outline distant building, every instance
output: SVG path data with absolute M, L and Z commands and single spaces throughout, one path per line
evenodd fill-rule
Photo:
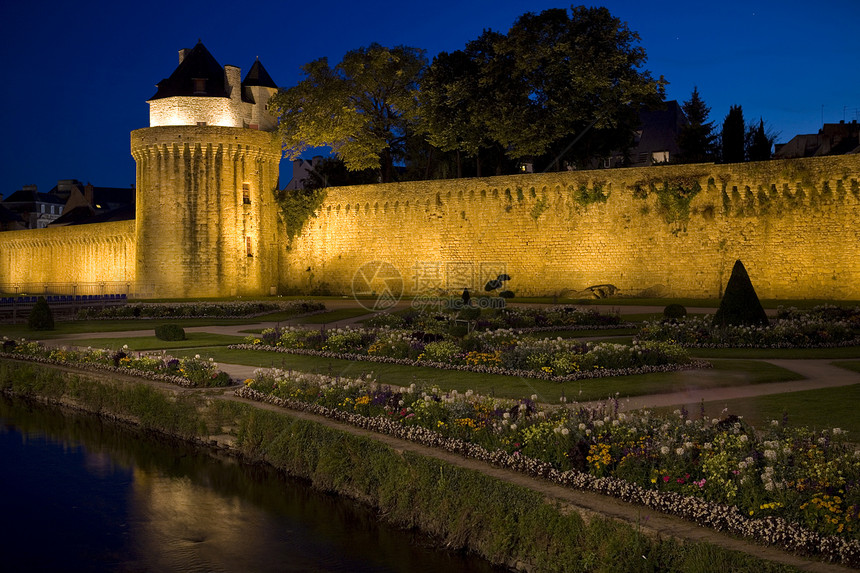
M 63 212 L 65 201 L 54 194 L 38 192 L 36 185 L 27 185 L 15 192 L 2 202 L 3 207 L 18 215 L 27 229 L 44 228 L 59 217 Z
M 323 160 L 323 156 L 316 156 L 309 160 L 299 158 L 292 161 L 292 178 L 286 186 L 285 190 L 296 190 L 306 188 L 306 182 L 310 176 L 310 172 Z
M 678 137 L 682 129 L 688 122 L 683 110 L 676 100 L 666 101 L 661 109 L 642 110 L 639 115 L 639 125 L 634 132 L 633 144 L 626 152 L 616 151 L 607 157 L 594 159 L 591 164 L 591 168 L 642 167 L 669 163 L 675 161 L 680 152 Z M 527 168 L 522 171 L 528 172 Z
M 59 180 L 57 185 L 46 193 L 39 192 L 35 185 L 28 185 L 17 191 L 0 203 L 4 210 L 0 215 L 0 231 L 45 228 L 43 227 L 95 222 L 101 220 L 117 220 L 134 219 L 135 188 L 96 187 L 88 183 L 84 184 L 75 179 Z
M 775 159 L 784 159 L 860 153 L 860 124 L 855 120 L 849 123 L 843 121 L 839 123 L 824 124 L 817 134 L 811 134 L 797 135 L 786 144 L 776 144 L 774 156 Z
M 52 222 L 49 226 L 61 226 L 73 224 L 85 224 L 108 221 L 130 220 L 134 219 L 135 187 L 118 188 L 110 187 L 96 187 L 89 183 L 83 184 L 76 180 L 61 180 L 51 192 L 61 197 L 65 195 L 66 201 L 62 216 Z

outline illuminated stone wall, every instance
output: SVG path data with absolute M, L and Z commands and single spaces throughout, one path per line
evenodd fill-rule
M 329 189 L 317 217 L 309 219 L 301 235 L 281 255 L 281 287 L 304 292 L 350 293 L 355 285 L 368 285 L 369 273 L 378 273 L 377 278 L 400 274 L 406 295 L 428 292 L 461 292 L 464 286 L 482 290 L 487 280 L 504 271 L 513 278 L 507 286 L 520 295 L 566 295 L 600 284 L 612 284 L 624 294 L 714 297 L 721 295 L 736 259 L 742 259 L 761 298 L 860 298 L 860 155 L 728 165 L 694 165 L 523 175 L 474 179 L 400 183 Z M 689 203 L 677 199 L 679 192 L 690 197 Z
M 42 283 L 64 283 L 68 285 L 87 283 L 113 283 L 113 288 L 118 283 L 135 283 L 135 221 L 117 222 L 5 232 L 0 233 L 0 283 L 7 285 L 23 284 L 28 289 Z
M 135 270 L 139 288 L 151 296 L 195 297 L 269 294 L 277 284 L 277 210 L 272 191 L 277 188 L 280 148 L 272 134 L 248 129 L 224 127 L 177 126 L 144 128 L 131 133 L 132 154 L 137 164 L 136 235 L 137 254 Z

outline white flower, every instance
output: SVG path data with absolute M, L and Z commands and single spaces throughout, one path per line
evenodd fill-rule
M 567 436 L 569 433 L 569 429 L 565 427 L 561 429 L 561 434 L 565 436 Z
M 684 454 L 685 452 L 684 448 L 680 447 L 678 448 L 676 448 L 675 453 L 680 456 Z
M 513 432 L 514 431 L 517 429 L 517 424 L 511 424 L 510 428 Z
M 503 418 L 507 420 L 508 419 L 510 418 L 510 413 L 506 412 L 503 414 Z
M 769 449 L 765 450 L 763 454 L 766 459 L 770 460 L 775 460 L 777 457 L 777 452 L 773 450 Z
M 660 450 L 661 454 L 665 455 L 669 453 L 670 449 L 666 446 L 662 446 Z
M 577 428 L 581 431 L 585 430 L 586 429 L 586 425 L 584 423 L 580 423 Z M 860 454 L 860 450 L 856 453 Z
M 744 434 L 740 436 L 740 440 L 742 443 L 746 443 L 748 440 L 748 436 L 745 434 Z

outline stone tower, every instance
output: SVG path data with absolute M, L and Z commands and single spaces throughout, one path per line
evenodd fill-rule
M 237 66 L 221 66 L 200 42 L 193 49 L 179 51 L 179 65 L 170 77 L 157 83 L 157 92 L 150 100 L 150 127 L 131 132 L 131 151 L 136 163 L 136 277 L 139 293 L 155 297 L 205 297 L 271 294 L 278 283 L 277 254 L 277 205 L 272 191 L 277 190 L 280 147 L 274 133 L 275 120 L 267 111 L 268 99 L 278 90 L 260 61 L 256 61 L 242 82 Z

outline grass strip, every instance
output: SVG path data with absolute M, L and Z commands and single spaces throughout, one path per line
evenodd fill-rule
M 728 413 L 744 417 L 744 420 L 755 426 L 763 427 L 773 420 L 783 420 L 784 416 L 792 426 L 806 426 L 814 430 L 819 430 L 837 427 L 850 432 L 849 436 L 860 436 L 860 418 L 857 414 L 856 404 L 860 403 L 860 384 L 846 386 L 811 390 L 728 400 L 704 402 L 705 412 L 708 417 L 724 417 L 723 409 L 727 409 Z M 671 411 L 674 407 L 653 409 L 657 411 Z M 699 412 L 697 408 L 691 415 L 698 418 Z
M 77 339 L 70 342 L 71 345 L 82 347 L 105 348 L 113 350 L 119 350 L 126 344 L 129 350 L 140 352 L 164 349 L 168 350 L 190 348 L 222 346 L 241 342 L 243 337 L 216 334 L 201 332 L 186 332 L 186 339 L 181 341 L 167 341 L 158 339 L 154 336 L 114 338 L 99 338 Z
M 692 357 L 708 359 L 713 358 L 754 359 L 839 359 L 860 358 L 860 346 L 848 346 L 844 347 L 822 348 L 794 348 L 776 349 L 754 348 L 687 348 Z

